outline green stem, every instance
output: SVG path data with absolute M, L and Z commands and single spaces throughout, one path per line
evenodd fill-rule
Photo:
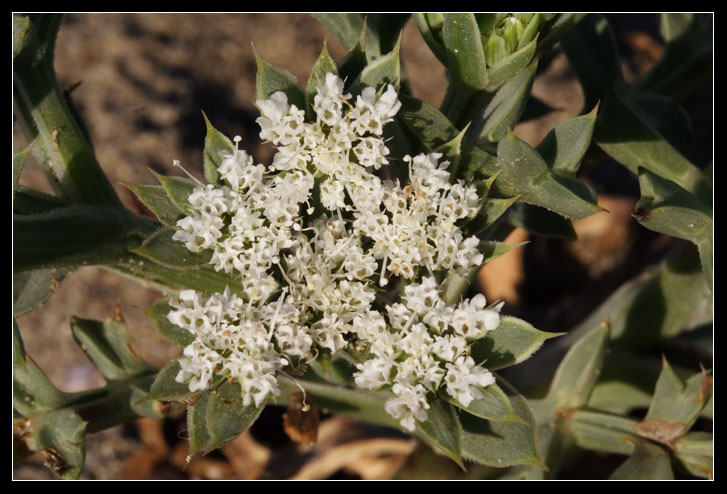
M 39 138 L 36 148 L 42 157 L 43 165 L 56 192 L 76 202 L 123 207 L 121 202 L 100 166 L 87 139 L 68 107 L 57 82 L 53 66 L 55 40 L 62 16 L 42 14 L 43 15 L 17 16 L 15 27 L 15 54 L 13 71 L 14 107 L 21 124 L 30 139 Z

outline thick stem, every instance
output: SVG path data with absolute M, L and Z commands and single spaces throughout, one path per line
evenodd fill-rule
M 16 113 L 30 140 L 38 136 L 39 140 L 35 147 L 42 156 L 42 160 L 51 182 L 58 193 L 76 202 L 124 207 L 100 166 L 86 137 L 70 111 L 58 86 L 53 66 L 53 55 L 56 36 L 62 17 L 57 15 L 34 15 L 28 17 L 29 23 L 15 33 L 17 53 L 14 59 L 13 76 L 13 97 Z

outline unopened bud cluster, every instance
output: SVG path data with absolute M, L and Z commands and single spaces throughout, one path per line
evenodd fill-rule
M 401 105 L 391 84 L 378 92 L 369 86 L 355 99 L 344 93 L 344 82 L 334 74 L 327 74 L 313 100 L 316 122 L 305 122 L 305 110 L 289 103 L 283 91 L 272 94 L 269 100 L 257 101 L 261 138 L 278 148 L 271 166 L 255 165 L 252 158 L 236 144 L 233 152 L 227 153 L 218 169 L 222 185 L 198 185 L 189 197 L 189 215 L 178 222 L 174 237 L 194 252 L 211 249 L 211 265 L 242 283 L 241 297 L 227 291 L 207 296 L 187 289 L 172 303 L 168 320 L 192 333 L 196 340 L 184 349 L 177 381 L 187 383 L 191 391 L 205 390 L 215 375 L 240 381 L 244 404 L 259 406 L 271 395 L 279 395 L 276 376 L 291 366 L 314 359 L 323 350 L 369 356 L 356 366 L 355 384 L 364 389 L 387 389 L 393 393 L 385 409 L 407 429 L 414 430 L 416 420 L 425 421 L 432 394 L 443 391 L 465 407 L 481 396 L 482 389 L 495 381 L 492 375 L 469 356 L 469 344 L 499 326 L 499 306 L 488 308 L 482 295 L 447 306 L 436 274 L 457 273 L 463 276 L 483 262 L 476 237 L 465 237 L 458 224 L 475 215 L 480 205 L 475 188 L 460 181 L 453 182 L 440 153 L 405 157 L 398 165 L 408 168 L 408 183 L 382 179 L 374 173 L 392 161 L 383 136 L 384 125 L 393 120 Z M 384 304 L 377 295 L 395 277 L 404 289 L 395 303 Z

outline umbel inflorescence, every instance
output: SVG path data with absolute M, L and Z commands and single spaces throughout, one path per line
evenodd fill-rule
M 224 154 L 218 170 L 222 185 L 198 185 L 189 197 L 190 214 L 178 222 L 174 238 L 194 252 L 211 249 L 214 269 L 233 275 L 242 285 L 242 297 L 227 291 L 206 296 L 188 289 L 180 293 L 167 318 L 193 334 L 196 340 L 185 348 L 176 380 L 188 384 L 190 391 L 206 390 L 214 375 L 235 379 L 241 384 L 244 405 L 260 406 L 271 395 L 278 395 L 277 375 L 298 363 L 313 360 L 321 351 L 357 354 L 355 385 L 365 389 L 387 389 L 393 393 L 385 407 L 408 431 L 427 418 L 430 397 L 441 390 L 465 407 L 481 396 L 482 389 L 495 381 L 492 374 L 469 356 L 469 344 L 499 326 L 499 305 L 488 308 L 482 294 L 449 306 L 443 298 L 442 274 L 456 273 L 462 276 L 483 262 L 476 237 L 465 237 L 458 224 L 475 215 L 480 205 L 475 186 L 452 180 L 440 153 L 405 156 L 398 166 L 408 167 L 408 183 L 381 179 L 375 172 L 393 161 L 383 137 L 384 125 L 393 120 L 401 105 L 391 84 L 378 92 L 369 86 L 354 100 L 339 77 L 329 73 L 318 87 L 313 103 L 316 121 L 306 122 L 305 110 L 289 103 L 285 93 L 277 92 L 259 102 L 261 138 L 277 147 L 271 167 L 255 164 L 236 139 L 234 151 Z M 396 301 L 378 296 L 385 288 L 398 289 Z M 389 279 L 398 279 L 398 287 L 389 286 Z

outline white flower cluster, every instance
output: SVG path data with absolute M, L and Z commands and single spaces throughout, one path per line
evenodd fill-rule
M 243 299 L 227 292 L 206 297 L 187 289 L 172 304 L 168 320 L 194 334 L 196 340 L 184 349 L 177 381 L 187 383 L 191 391 L 204 390 L 215 375 L 239 380 L 246 404 L 261 405 L 270 394 L 277 395 L 276 375 L 299 360 L 313 359 L 322 348 L 334 353 L 352 347 L 372 357 L 356 366 L 355 383 L 365 389 L 389 388 L 394 395 L 386 404 L 386 410 L 410 430 L 427 417 L 428 394 L 443 390 L 466 407 L 495 379 L 468 355 L 469 344 L 499 326 L 499 306 L 487 308 L 482 294 L 451 307 L 442 300 L 434 274 L 454 272 L 463 275 L 483 262 L 476 237 L 465 238 L 457 223 L 475 214 L 480 205 L 475 188 L 460 181 L 453 183 L 440 153 L 404 157 L 410 175 L 407 184 L 381 179 L 374 173 L 389 162 L 382 127 L 393 119 L 401 105 L 391 84 L 380 92 L 367 87 L 353 103 L 336 74 L 327 74 L 313 100 L 316 122 L 305 122 L 305 110 L 290 104 L 282 91 L 258 103 L 261 137 L 278 148 L 270 168 L 255 164 L 247 152 L 237 149 L 224 155 L 219 170 L 222 186 L 198 184 L 189 198 L 189 215 L 178 222 L 174 238 L 196 253 L 210 248 L 214 269 L 228 273 L 241 282 Z M 407 284 L 399 301 L 382 309 L 375 298 L 392 275 Z

